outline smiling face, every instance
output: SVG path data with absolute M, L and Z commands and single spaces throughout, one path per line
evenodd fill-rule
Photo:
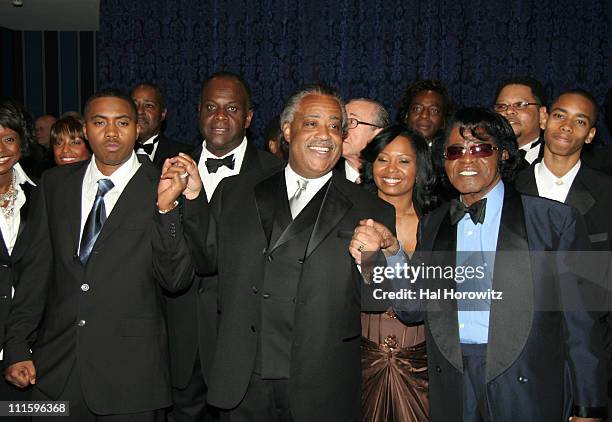
M 412 98 L 405 120 L 408 127 L 421 134 L 426 140 L 430 140 L 435 134 L 443 128 L 444 124 L 444 120 L 443 97 L 437 92 L 429 90 L 420 92 Z
M 390 203 L 389 197 L 401 196 L 406 195 L 412 196 L 412 192 L 415 184 L 417 168 L 416 154 L 409 139 L 404 136 L 398 136 L 391 142 L 379 153 L 374 162 L 372 168 L 374 181 L 378 189 L 378 196 Z
M 156 91 L 153 87 L 146 85 L 139 85 L 131 91 L 131 96 L 136 105 L 138 113 L 138 127 L 140 131 L 140 136 L 141 142 L 144 142 L 153 136 L 159 134 L 161 127 L 166 115 L 166 109 L 161 109 L 161 99 Z
M 86 145 L 84 140 L 77 136 L 71 136 L 65 133 L 62 133 L 57 136 L 52 145 L 55 163 L 60 166 L 86 160 L 90 158 L 91 154 Z
M 218 156 L 222 156 L 230 152 L 238 146 L 243 140 L 246 130 L 250 125 L 253 113 L 248 107 L 247 94 L 240 82 L 234 78 L 228 77 L 215 77 L 207 82 L 202 90 L 199 108 L 199 127 L 201 135 L 206 141 L 206 148 L 212 153 Z
M 546 109 L 544 106 L 528 105 L 525 109 L 519 110 L 511 106 L 499 113 L 506 118 L 511 125 L 516 136 L 519 147 L 520 147 L 536 139 L 540 133 L 540 118 L 544 116 Z M 496 104 L 513 104 L 521 102 L 530 103 L 540 103 L 533 94 L 529 86 L 517 84 L 511 84 L 504 87 L 500 92 L 496 100 Z
M 555 155 L 579 158 L 581 150 L 585 143 L 591 143 L 594 137 L 596 132 L 595 126 L 596 112 L 595 106 L 585 97 L 581 95 L 572 93 L 568 93 L 560 96 L 553 104 L 549 115 L 543 119 L 542 126 L 545 131 L 544 135 L 545 141 L 545 155 L 548 151 Z
M 294 171 L 301 176 L 308 179 L 319 178 L 331 171 L 342 154 L 342 129 L 341 125 L 342 109 L 339 103 L 332 97 L 325 95 L 311 94 L 305 96 L 296 108 L 293 121 L 283 123 L 283 134 L 290 147 L 289 158 L 289 163 Z
M 7 127 L 0 125 L 0 175 L 8 174 L 21 157 L 21 139 L 18 133 Z
M 114 97 L 100 97 L 91 101 L 87 109 L 86 120 L 84 131 L 94 155 L 98 169 L 106 176 L 110 175 L 129 159 L 133 152 L 135 142 L 138 136 L 137 119 L 131 106 L 125 99 Z
M 463 202 L 468 206 L 481 199 L 500 181 L 501 177 L 499 171 L 499 160 L 504 160 L 507 156 L 507 151 L 500 152 L 495 150 L 491 156 L 485 157 L 475 157 L 467 150 L 463 156 L 455 160 L 450 160 L 446 159 L 444 163 L 445 172 L 450 182 L 453 186 L 461 195 Z M 464 147 L 468 148 L 473 145 L 486 143 L 472 136 L 469 131 L 465 131 L 465 139 L 461 134 L 459 125 L 455 124 L 451 131 L 445 147 L 454 146 Z

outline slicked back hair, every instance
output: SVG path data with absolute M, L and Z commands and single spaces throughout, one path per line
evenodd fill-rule
M 343 135 L 347 134 L 347 128 L 348 120 L 345 105 L 337 90 L 329 86 L 322 84 L 308 84 L 302 86 L 292 94 L 291 94 L 286 103 L 285 107 L 281 113 L 280 118 L 281 131 L 284 123 L 291 123 L 294 118 L 296 110 L 303 98 L 309 95 L 319 95 L 328 96 L 337 101 L 341 109 L 341 126 Z
M 376 125 L 381 128 L 385 128 L 391 124 L 389 113 L 383 105 L 377 101 L 369 98 L 363 98 L 358 98 L 352 99 L 346 104 L 358 101 L 370 103 L 374 106 L 376 110 L 375 119 L 372 123 Z
M 540 81 L 530 76 L 516 76 L 503 80 L 498 86 L 496 92 L 494 101 L 496 100 L 500 93 L 506 86 L 511 85 L 523 85 L 529 87 L 534 97 L 542 106 L 547 107 L 548 105 L 548 98 L 545 90 L 543 86 Z

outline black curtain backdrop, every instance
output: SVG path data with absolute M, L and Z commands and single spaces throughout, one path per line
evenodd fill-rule
M 99 88 L 111 86 L 126 89 L 141 81 L 149 80 L 160 84 L 167 92 L 169 113 L 166 133 L 178 140 L 195 143 L 200 140 L 197 128 L 197 106 L 201 82 L 214 71 L 229 70 L 242 74 L 251 84 L 256 111 L 251 128 L 251 138 L 260 146 L 263 126 L 281 110 L 288 95 L 301 84 L 318 81 L 327 82 L 339 88 L 345 98 L 368 97 L 377 99 L 387 106 L 393 117 L 404 86 L 418 78 L 439 78 L 446 83 L 456 102 L 465 105 L 492 105 L 496 84 L 502 77 L 527 73 L 540 79 L 551 96 L 565 89 L 579 87 L 590 90 L 601 104 L 610 84 L 612 71 L 612 2 L 608 0 L 560 0 L 556 1 L 526 0 L 423 1 L 417 0 L 326 1 L 322 0 L 296 1 L 281 0 L 239 1 L 156 0 L 146 1 L 103 0 L 101 4 L 100 30 L 97 36 L 97 79 Z

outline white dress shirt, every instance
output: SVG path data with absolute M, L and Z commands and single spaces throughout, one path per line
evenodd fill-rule
M 11 255 L 16 241 L 20 223 L 20 211 L 26 201 L 25 194 L 21 186 L 22 184 L 27 183 L 33 186 L 36 186 L 34 182 L 28 177 L 18 162 L 12 167 L 15 173 L 17 197 L 16 196 L 13 213 L 10 217 L 6 217 L 2 211 L 0 211 L 0 228 L 8 254 Z M 14 297 L 14 287 L 11 285 L 11 297 Z M 0 350 L 0 360 L 3 360 L 3 350 Z
M 525 159 L 530 165 L 538 158 L 540 150 L 542 147 L 542 142 L 535 146 L 532 145 L 539 140 L 539 137 L 526 144 L 518 149 L 526 152 Z
M 297 209 L 295 213 L 292 217 L 295 218 L 333 175 L 331 171 L 321 177 L 314 179 L 308 179 L 299 175 L 293 170 L 289 164 L 285 167 L 285 177 L 288 199 L 292 198 L 298 188 L 298 179 L 302 179 L 308 181 L 305 191 L 301 194 L 300 201 L 300 209 Z
M 349 165 L 348 161 L 345 161 L 345 169 L 346 179 L 356 184 L 360 176 L 360 172 Z
M 98 181 L 101 179 L 110 179 L 114 185 L 103 197 L 105 208 L 107 218 L 108 218 L 126 186 L 139 168 L 140 163 L 134 151 L 129 159 L 118 168 L 112 175 L 108 176 L 103 175 L 98 168 L 95 161 L 95 156 L 92 157 L 85 173 L 82 185 L 81 220 L 79 242 L 79 251 L 80 249 L 80 240 L 89 214 L 92 208 L 98 188 Z
M 231 176 L 239 174 L 247 146 L 247 140 L 245 136 L 243 140 L 234 150 L 220 157 L 216 156 L 206 149 L 206 142 L 205 140 L 202 146 L 202 153 L 198 163 L 198 167 L 203 184 L 208 200 L 210 201 L 218 184 L 225 178 Z M 234 169 L 229 169 L 228 167 L 224 166 L 219 167 L 215 173 L 209 173 L 205 163 L 208 158 L 219 159 L 224 158 L 232 154 L 234 155 Z
M 147 155 L 152 162 L 159 144 L 159 142 L 154 142 L 155 140 L 159 135 L 160 134 L 156 134 L 141 144 L 139 143 L 136 144 L 136 153 L 138 154 Z M 141 145 L 146 145 L 148 144 L 152 144 L 154 145 L 151 154 L 147 154 L 141 147 Z
M 534 173 L 539 195 L 543 197 L 561 202 L 565 202 L 567 196 L 574 180 L 580 168 L 581 164 L 580 160 L 564 175 L 560 178 L 553 174 L 546 166 L 543 160 L 534 166 Z

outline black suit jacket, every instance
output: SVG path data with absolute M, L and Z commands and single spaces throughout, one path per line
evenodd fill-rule
M 294 335 L 291 351 L 289 390 L 292 414 L 296 420 L 321 421 L 351 421 L 359 419 L 361 378 L 360 357 L 360 294 L 361 276 L 348 252 L 348 245 L 355 227 L 362 218 L 374 218 L 391 228 L 395 226 L 394 212 L 392 207 L 334 172 L 305 251 L 294 258 L 302 267 L 295 304 Z M 184 208 L 186 223 L 178 228 L 184 228 L 186 236 L 185 249 L 189 241 L 199 273 L 219 273 L 219 330 L 213 365 L 209 379 L 208 402 L 215 406 L 230 409 L 238 405 L 244 397 L 254 369 L 261 315 L 262 279 L 268 262 L 275 260 L 275 251 L 279 245 L 289 242 L 304 228 L 291 223 L 274 244 L 269 243 L 281 179 L 284 175 L 284 166 L 225 179 L 221 182 L 211 203 L 211 215 L 208 241 L 204 238 L 206 222 L 191 226 L 196 201 L 187 201 Z M 182 224 L 176 212 L 165 215 L 166 224 Z
M 499 232 L 492 289 L 503 293 L 503 300 L 491 300 L 486 363 L 486 389 L 492 420 L 499 421 L 521 420 L 538 421 L 566 421 L 570 411 L 567 404 L 568 395 L 574 397 L 575 414 L 594 417 L 605 415 L 607 402 L 605 396 L 606 371 L 600 324 L 596 316 L 588 312 L 575 310 L 581 303 L 580 285 L 573 275 L 559 273 L 557 267 L 538 251 L 582 250 L 587 242 L 583 220 L 570 207 L 547 199 L 519 194 L 506 185 Z M 463 385 L 463 364 L 458 330 L 457 301 L 447 300 L 405 302 L 395 310 L 400 318 L 411 322 L 424 320 L 426 325 L 430 396 L 430 421 L 435 422 L 458 421 L 462 419 Z M 454 265 L 457 228 L 450 223 L 448 202 L 432 212 L 421 221 L 418 239 L 419 256 L 434 265 Z M 454 289 L 454 280 L 427 280 L 441 288 Z M 571 393 L 565 390 L 564 379 L 566 371 L 570 371 L 574 387 Z M 422 255 L 422 251 L 440 251 L 434 256 Z M 572 306 L 573 312 L 550 311 Z
M 31 245 L 29 235 L 30 230 L 28 230 L 30 225 L 28 222 L 29 210 L 33 195 L 38 188 L 33 186 L 28 183 L 21 184 L 26 200 L 20 211 L 20 223 L 16 240 L 10 256 L 1 232 L 0 233 L 0 336 L 0 347 L 4 344 L 6 327 L 5 327 L 8 317 L 12 300 L 12 288 L 16 289 L 19 281 L 19 276 L 24 268 L 24 264 L 23 255 Z
M 190 380 L 196 356 L 199 356 L 205 380 L 210 372 L 216 340 L 217 322 L 217 278 L 215 274 L 204 277 L 197 277 L 190 289 L 186 292 L 165 295 L 167 299 L 168 323 L 172 381 L 172 385 L 177 388 L 184 388 Z M 240 174 L 252 172 L 279 165 L 282 161 L 271 154 L 261 150 L 248 142 L 241 168 Z M 198 163 L 202 152 L 202 144 L 191 152 L 192 158 Z
M 571 186 L 565 203 L 575 208 L 584 217 L 587 227 L 592 250 L 612 251 L 612 219 L 609 214 L 612 209 L 612 177 L 589 167 L 583 162 Z M 537 196 L 539 195 L 535 177 L 535 164 L 541 160 L 537 160 L 528 168 L 520 172 L 515 183 L 516 189 L 521 192 Z
M 141 165 L 125 188 L 105 223 L 86 265 L 82 265 L 76 253 L 80 235 L 82 183 L 89 161 L 54 168 L 44 174 L 36 198 L 32 202 L 33 215 L 28 220 L 33 226 L 33 240 L 23 259 L 24 267 L 10 313 L 5 346 L 5 361 L 7 365 L 32 358 L 37 371 L 36 388 L 55 400 L 60 395 L 73 368 L 79 379 L 87 405 L 94 412 L 102 415 L 141 412 L 165 407 L 171 404 L 166 330 L 161 291 L 152 264 L 157 254 L 165 256 L 154 223 L 158 213 L 155 204 L 159 172 L 146 157 L 138 157 Z M 181 289 L 180 283 L 192 281 L 192 267 L 182 267 L 179 262 L 164 287 L 169 290 Z

